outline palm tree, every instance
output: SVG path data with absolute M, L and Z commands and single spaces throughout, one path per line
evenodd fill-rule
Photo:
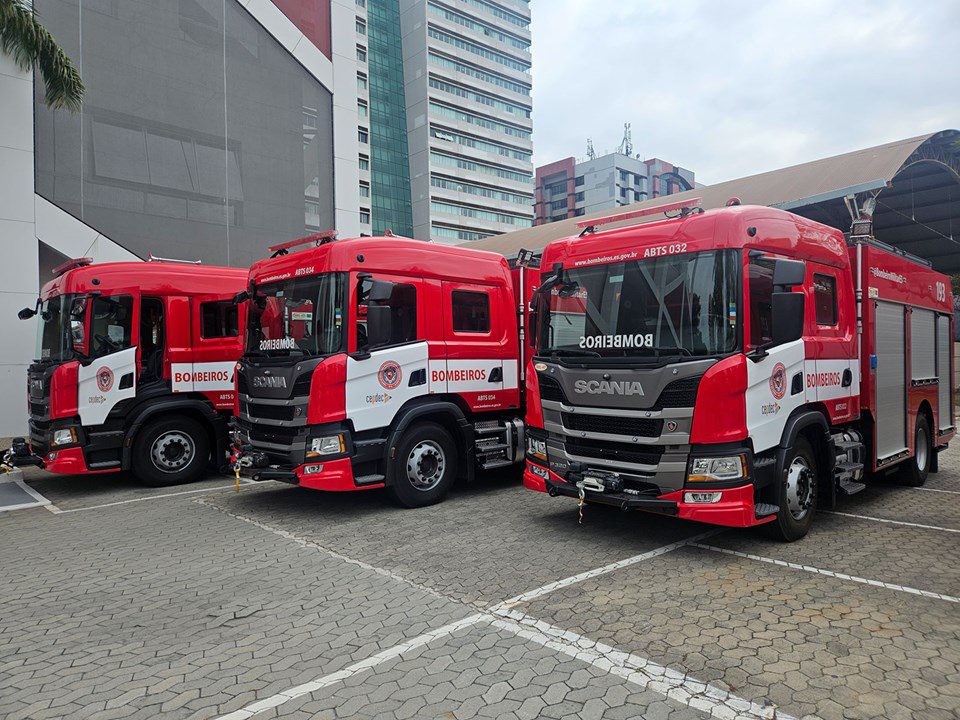
M 0 0 L 0 50 L 9 55 L 21 70 L 28 71 L 36 64 L 45 84 L 45 103 L 53 109 L 65 108 L 73 112 L 80 109 L 84 91 L 84 86 L 79 74 L 70 59 L 59 46 L 53 37 L 39 22 L 27 0 Z

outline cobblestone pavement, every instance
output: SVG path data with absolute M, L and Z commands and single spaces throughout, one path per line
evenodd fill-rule
M 960 719 L 960 532 L 960 482 L 960 452 L 948 451 L 923 491 L 884 482 L 840 503 L 837 514 L 820 514 L 809 537 L 791 546 L 772 542 L 755 532 L 724 530 L 704 538 L 706 526 L 590 505 L 580 527 L 574 502 L 522 490 L 514 472 L 483 477 L 438 506 L 412 511 L 395 508 L 382 493 L 322 494 L 278 484 L 245 485 L 235 494 L 229 478 L 213 477 L 184 488 L 149 489 L 123 477 L 64 478 L 28 471 L 27 482 L 53 502 L 55 508 L 0 512 L 0 718 L 387 718 L 733 718 L 783 717 Z

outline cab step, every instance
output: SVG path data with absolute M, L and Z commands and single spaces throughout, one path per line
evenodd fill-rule
M 755 517 L 759 519 L 777 514 L 779 510 L 778 506 L 770 503 L 755 503 Z
M 850 480 L 840 480 L 838 487 L 841 493 L 847 496 L 853 495 L 865 489 L 867 484 Z
M 359 476 L 354 479 L 355 484 L 358 486 L 362 486 L 383 483 L 385 480 L 385 476 L 380 474 L 369 474 L 367 475 Z

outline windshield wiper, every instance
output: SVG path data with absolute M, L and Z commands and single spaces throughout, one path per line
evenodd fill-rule
M 693 357 L 693 353 L 688 349 L 684 347 L 670 347 L 663 346 L 650 348 L 655 352 L 657 357 L 660 357 L 661 352 L 667 352 L 670 354 L 675 354 L 689 356 Z
M 602 357 L 599 353 L 591 350 L 563 348 L 557 348 L 559 349 L 554 349 L 550 352 L 551 356 L 573 356 L 596 357 Z

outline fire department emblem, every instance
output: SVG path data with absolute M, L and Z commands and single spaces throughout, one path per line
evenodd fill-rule
M 382 364 L 378 372 L 378 380 L 382 387 L 387 390 L 394 389 L 399 386 L 401 380 L 402 374 L 400 366 L 395 361 L 387 361 Z
M 114 377 L 113 371 L 106 367 L 101 367 L 96 374 L 97 385 L 101 392 L 108 392 L 113 385 Z
M 782 363 L 778 363 L 774 366 L 769 383 L 771 392 L 776 399 L 782 399 L 786 391 L 786 376 L 785 367 Z

